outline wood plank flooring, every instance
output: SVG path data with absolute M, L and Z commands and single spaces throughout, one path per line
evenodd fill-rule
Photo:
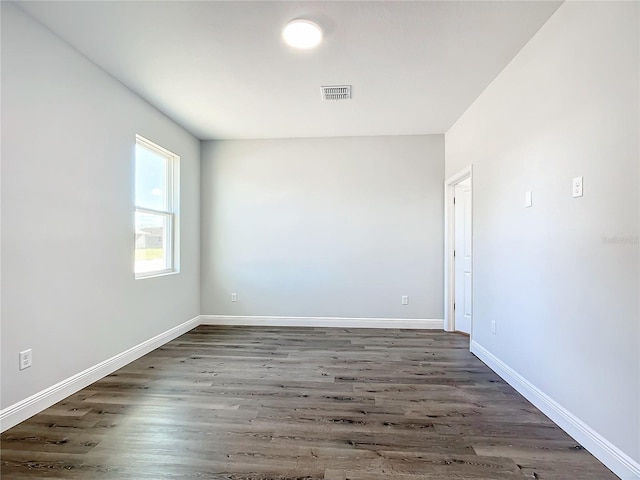
M 542 479 L 593 480 L 617 479 L 613 474 L 468 351 L 469 337 L 437 331 L 312 328 L 219 327 L 201 326 L 2 434 L 1 439 L 1 479 L 86 479 L 345 480 L 485 479 L 490 480 Z

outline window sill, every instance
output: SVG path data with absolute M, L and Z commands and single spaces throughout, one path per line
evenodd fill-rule
M 145 273 L 135 274 L 135 279 L 137 280 L 153 278 L 174 275 L 179 273 L 179 271 L 177 270 L 164 270 L 162 271 L 157 271 Z

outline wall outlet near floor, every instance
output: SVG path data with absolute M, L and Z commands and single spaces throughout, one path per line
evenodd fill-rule
M 582 197 L 583 195 L 583 178 L 584 177 L 581 176 L 573 178 L 572 190 L 573 196 L 574 197 Z
M 233 302 L 237 302 L 237 294 L 235 293 L 231 293 L 231 301 Z
M 403 296 L 402 295 L 401 300 L 402 305 L 408 305 L 408 296 Z
M 19 370 L 23 370 L 32 366 L 32 351 L 33 350 L 30 349 L 19 352 Z
M 496 334 L 496 321 L 494 320 L 492 321 L 491 322 L 491 332 L 492 334 Z

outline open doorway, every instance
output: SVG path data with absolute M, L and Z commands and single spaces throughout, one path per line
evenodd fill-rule
M 473 275 L 472 212 L 472 167 L 470 166 L 445 181 L 445 317 L 445 330 L 450 331 L 456 331 L 472 335 L 473 323 L 472 281 Z

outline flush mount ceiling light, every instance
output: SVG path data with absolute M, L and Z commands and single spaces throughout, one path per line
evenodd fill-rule
M 302 49 L 310 49 L 318 46 L 322 42 L 323 32 L 319 25 L 309 20 L 303 19 L 295 19 L 289 22 L 288 22 L 282 32 L 282 37 L 287 44 L 295 48 Z

